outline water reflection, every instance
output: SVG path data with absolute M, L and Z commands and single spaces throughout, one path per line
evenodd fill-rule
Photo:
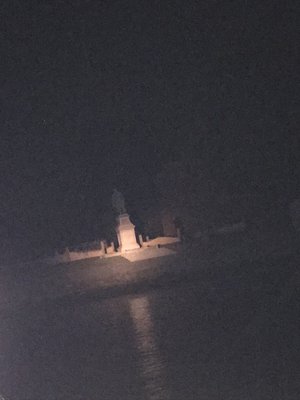
M 130 314 L 133 321 L 136 337 L 136 341 L 137 349 L 139 354 L 140 368 L 149 400 L 166 400 L 170 399 L 170 394 L 166 385 L 165 370 L 164 363 L 155 340 L 155 336 L 154 327 L 149 300 L 147 296 L 141 296 L 129 300 Z

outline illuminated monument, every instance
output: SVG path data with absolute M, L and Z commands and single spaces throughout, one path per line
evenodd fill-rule
M 124 252 L 132 250 L 139 249 L 140 247 L 136 240 L 135 230 L 135 226 L 131 223 L 130 218 L 127 212 L 125 207 L 125 203 L 123 195 L 118 190 L 114 189 L 112 196 L 112 204 L 114 209 L 118 215 L 117 220 L 117 224 L 116 231 L 119 243 L 118 252 Z

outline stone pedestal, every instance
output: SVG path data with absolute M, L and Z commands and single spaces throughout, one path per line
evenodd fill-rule
M 116 231 L 117 235 L 119 244 L 118 252 L 124 252 L 132 250 L 139 249 L 140 247 L 137 242 L 136 240 L 135 231 L 135 227 L 131 222 L 127 213 L 118 216 L 117 220 L 118 226 L 117 224 Z

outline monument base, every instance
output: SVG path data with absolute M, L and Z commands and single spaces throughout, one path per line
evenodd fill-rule
M 118 216 L 117 221 L 118 224 L 116 230 L 117 235 L 119 244 L 118 251 L 119 252 L 124 252 L 132 250 L 135 250 L 140 248 L 139 244 L 137 242 L 135 232 L 135 227 L 131 222 L 128 214 L 126 213 L 125 213 Z

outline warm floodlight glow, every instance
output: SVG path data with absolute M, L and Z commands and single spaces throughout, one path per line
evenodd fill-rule
M 126 251 L 131 250 L 139 249 L 140 247 L 137 242 L 136 239 L 135 233 L 134 226 L 131 222 L 128 214 L 121 214 L 118 218 L 118 226 L 116 230 L 118 238 L 119 246 L 119 251 L 122 252 Z

